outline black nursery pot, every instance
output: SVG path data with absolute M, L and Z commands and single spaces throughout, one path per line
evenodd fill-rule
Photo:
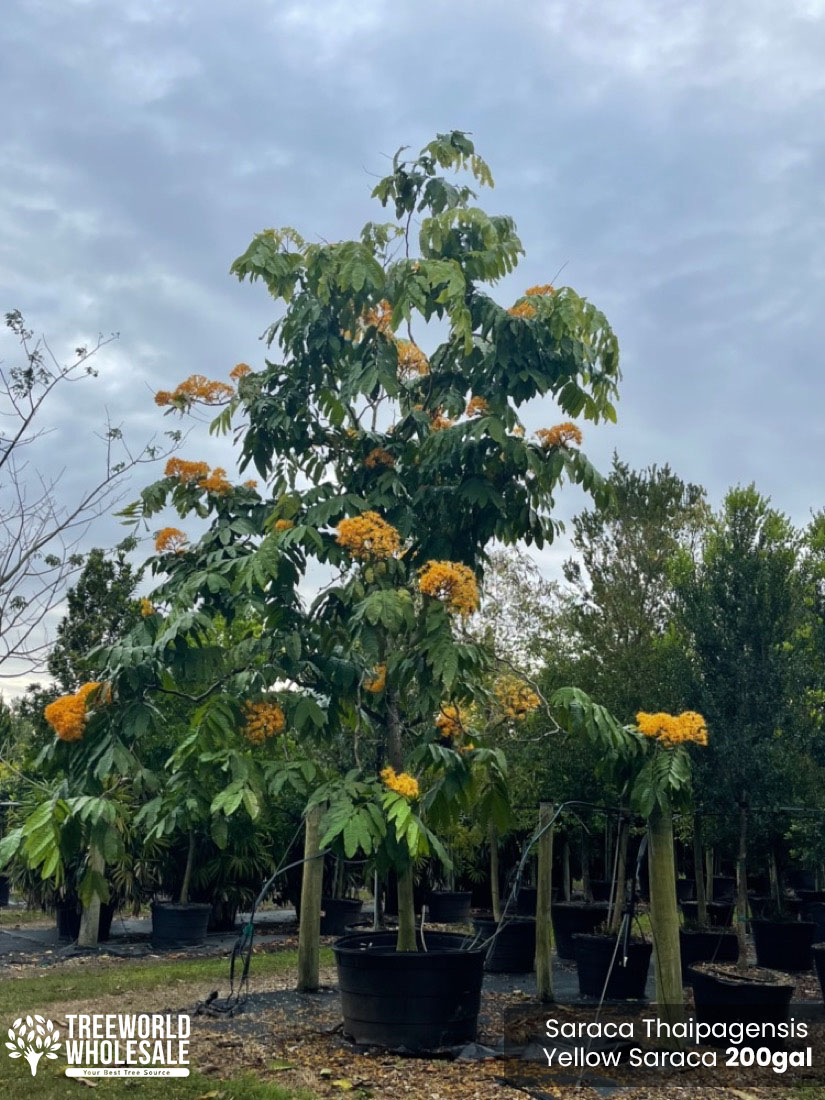
M 58 937 L 62 940 L 68 940 L 73 941 L 77 939 L 79 934 L 81 921 L 81 910 L 79 904 L 75 902 L 58 902 L 55 907 L 56 922 Z
M 10 891 L 9 886 L 9 879 L 5 876 L 0 876 L 0 907 L 8 906 L 9 902 L 9 895 Z
M 613 1000 L 644 999 L 645 990 L 652 952 L 652 944 L 639 942 L 628 944 L 626 965 L 623 958 L 621 946 L 616 950 L 616 936 L 574 933 L 573 938 L 580 991 L 580 995 L 601 998 L 603 990 L 606 998 Z
M 802 911 L 802 919 L 807 922 L 812 922 L 817 926 L 814 935 L 814 942 L 818 945 L 825 940 L 825 903 L 819 902 L 804 904 Z
M 683 973 L 694 963 L 703 962 L 716 962 L 723 963 L 738 961 L 738 940 L 735 932 L 723 928 L 717 929 L 701 929 L 693 930 L 680 928 L 680 954 Z
M 520 887 L 516 901 L 516 914 L 519 916 L 535 916 L 537 905 L 537 887 Z M 558 887 L 552 887 L 551 892 L 551 902 L 555 902 L 558 895 Z
M 232 932 L 235 928 L 238 908 L 237 904 L 223 900 L 216 900 L 211 903 L 211 909 L 207 926 L 207 932 L 223 933 Z
M 476 1034 L 486 950 L 482 948 L 468 949 L 468 937 L 450 933 L 424 933 L 425 950 L 414 952 L 396 952 L 396 933 L 369 932 L 345 936 L 334 944 L 342 1006 L 344 1034 L 353 1041 L 396 1050 L 431 1051 L 473 1041 Z
M 742 975 L 717 973 L 707 970 L 708 964 L 700 964 L 687 971 L 686 980 L 693 987 L 696 1016 L 700 1022 L 710 1024 L 729 1024 L 734 1021 L 762 1024 L 767 1023 L 778 1024 L 787 1022 L 790 1001 L 794 988 L 794 983 L 783 982 L 780 975 L 765 971 L 757 978 L 751 974 Z
M 685 901 L 690 901 L 696 898 L 696 885 L 695 880 L 685 878 L 683 879 L 678 879 L 676 883 L 677 898 L 680 902 Z
M 361 913 L 363 907 L 361 899 L 322 897 L 322 913 L 320 927 L 321 935 L 342 935 L 346 932 L 348 927 Z
M 536 942 L 536 923 L 534 918 L 506 918 L 498 933 L 491 943 L 487 943 L 496 932 L 498 924 L 490 914 L 473 918 L 473 926 L 480 940 L 485 945 L 486 957 L 484 968 L 487 972 L 504 973 L 530 973 L 534 967 Z
M 788 873 L 787 878 L 789 884 L 796 890 L 815 890 L 816 886 L 815 875 L 814 871 L 804 870 L 793 870 Z
M 715 902 L 723 902 L 734 899 L 736 885 L 736 881 L 735 877 L 729 876 L 714 876 L 713 881 L 713 898 Z
M 756 952 L 757 964 L 761 967 L 788 972 L 794 972 L 810 970 L 813 964 L 812 947 L 817 926 L 814 922 L 759 920 L 753 919 L 750 923 Z
M 570 902 L 563 902 L 552 906 L 551 915 L 557 955 L 562 959 L 575 960 L 576 952 L 573 937 L 575 933 L 590 934 L 607 918 L 608 907 L 606 903 L 595 903 L 591 904 Z
M 725 902 L 707 902 L 707 915 L 709 923 L 716 927 L 728 927 L 732 924 L 734 909 L 733 901 Z M 694 901 L 681 901 L 680 905 L 685 919 L 693 923 L 698 921 L 698 903 Z
M 152 908 L 152 943 L 154 947 L 168 948 L 180 946 L 191 946 L 201 944 L 205 941 L 211 909 L 210 903 L 190 903 L 183 905 L 175 903 L 153 903 Z
M 797 889 L 796 893 L 803 906 L 813 903 L 821 903 L 825 902 L 825 891 L 817 890 Z
M 433 891 L 430 895 L 428 903 L 428 918 L 433 923 L 459 923 L 468 921 L 470 917 L 471 895 L 470 891 Z
M 591 894 L 594 902 L 609 902 L 611 889 L 611 882 L 604 880 L 591 880 L 590 883 Z

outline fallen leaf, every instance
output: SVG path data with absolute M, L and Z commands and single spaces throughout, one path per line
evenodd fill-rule
M 333 1085 L 338 1088 L 345 1091 L 351 1090 L 355 1087 L 350 1080 L 343 1078 L 332 1080 Z

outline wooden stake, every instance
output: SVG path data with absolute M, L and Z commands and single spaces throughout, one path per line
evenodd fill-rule
M 299 921 L 298 972 L 297 991 L 302 992 L 316 992 L 319 987 L 320 922 L 322 889 L 323 861 L 319 854 L 318 842 L 322 808 L 316 805 L 306 814 L 304 857 L 306 861 L 302 866 L 301 909 Z
M 648 820 L 648 844 L 652 938 L 656 975 L 656 997 L 659 1013 L 669 1015 L 669 1023 L 683 1018 L 684 1000 L 681 970 L 678 909 L 676 899 L 676 883 L 673 840 L 672 815 L 670 809 L 664 810 L 657 804 Z
M 536 950 L 535 963 L 538 999 L 540 1003 L 549 1003 L 554 1001 L 552 978 L 552 932 L 551 909 L 552 887 L 553 831 L 551 827 L 544 832 L 538 842 L 538 865 L 536 911 Z M 547 803 L 541 803 L 539 810 L 539 827 L 544 827 L 552 818 L 552 806 Z

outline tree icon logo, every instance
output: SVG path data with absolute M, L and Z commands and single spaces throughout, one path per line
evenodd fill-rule
M 16 1060 L 24 1056 L 30 1067 L 32 1076 L 36 1075 L 39 1060 L 44 1056 L 50 1059 L 56 1059 L 61 1045 L 59 1041 L 59 1031 L 55 1030 L 53 1023 L 40 1015 L 34 1015 L 16 1019 L 8 1032 L 8 1040 L 5 1044 L 9 1051 L 9 1057 Z

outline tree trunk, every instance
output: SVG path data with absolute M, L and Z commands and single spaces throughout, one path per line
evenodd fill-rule
M 679 930 L 673 840 L 672 815 L 670 809 L 662 810 L 657 804 L 648 820 L 649 868 L 651 920 L 656 979 L 656 997 L 659 1013 L 667 1015 L 670 1023 L 683 1018 L 684 1003 L 681 968 Z
M 627 862 L 629 839 L 629 821 L 621 815 L 617 827 L 617 862 L 615 880 L 613 887 L 613 906 L 611 914 L 609 927 L 611 932 L 618 932 L 625 904 L 627 876 Z
M 696 811 L 693 816 L 693 855 L 694 875 L 696 887 L 697 917 L 699 925 L 703 927 L 707 926 L 708 921 L 707 914 L 707 896 L 705 888 L 705 867 L 703 845 L 703 831 L 701 815 Z
M 536 947 L 535 964 L 538 1002 L 543 1003 L 553 1002 L 552 967 L 551 945 L 552 941 L 551 922 L 553 840 L 553 831 L 551 827 L 543 833 L 538 842 L 538 863 L 536 909 Z M 552 818 L 552 807 L 546 803 L 541 803 L 539 810 L 539 828 L 545 827 Z
M 320 920 L 323 870 L 323 860 L 319 854 L 318 842 L 322 808 L 316 805 L 306 814 L 305 827 L 304 863 L 302 871 L 301 902 L 299 926 L 297 991 L 302 992 L 316 992 L 319 987 Z
M 383 916 L 382 912 L 381 893 L 381 881 L 377 872 L 375 872 L 373 882 L 374 895 L 373 914 L 373 930 L 379 930 L 382 926 L 382 920 Z
M 415 933 L 415 919 L 412 865 L 397 871 L 398 917 L 399 921 L 396 947 L 397 951 L 413 951 L 417 949 Z M 389 764 L 398 772 L 403 771 L 404 764 L 400 722 L 397 699 L 394 693 L 388 691 L 386 700 L 388 741 L 387 748 Z
M 100 897 L 96 894 L 87 905 L 83 906 L 79 933 L 77 942 L 78 946 L 91 947 L 98 945 L 101 902 Z M 103 874 L 105 870 L 105 862 L 102 852 L 95 846 L 90 846 L 88 859 L 90 869 Z
M 747 966 L 747 909 L 748 905 L 747 894 L 747 840 L 748 810 L 743 796 L 739 809 L 739 840 L 736 864 L 736 928 L 738 944 L 738 968 L 744 970 Z
M 179 899 L 179 904 L 186 905 L 189 901 L 189 894 L 191 883 L 191 879 L 194 866 L 195 848 L 195 835 L 194 830 L 190 830 L 186 864 Z
M 776 850 L 776 846 L 772 844 L 769 850 L 769 867 L 770 889 L 771 895 L 776 906 L 777 912 L 781 913 L 784 907 L 783 902 L 782 889 Z
M 498 838 L 495 825 L 491 820 L 488 831 L 488 838 L 490 849 L 490 874 L 492 909 L 493 917 L 496 922 L 501 920 L 501 906 Z
M 713 882 L 714 872 L 714 851 L 712 847 L 708 847 L 705 853 L 705 884 L 706 900 L 710 902 L 714 900 L 714 886 Z
M 571 880 L 570 857 L 570 848 L 567 833 L 562 837 L 562 896 L 564 901 L 568 903 L 571 899 Z
M 581 832 L 581 855 L 582 891 L 585 902 L 592 902 L 592 894 L 590 868 L 590 839 L 589 834 L 586 828 L 582 825 Z

